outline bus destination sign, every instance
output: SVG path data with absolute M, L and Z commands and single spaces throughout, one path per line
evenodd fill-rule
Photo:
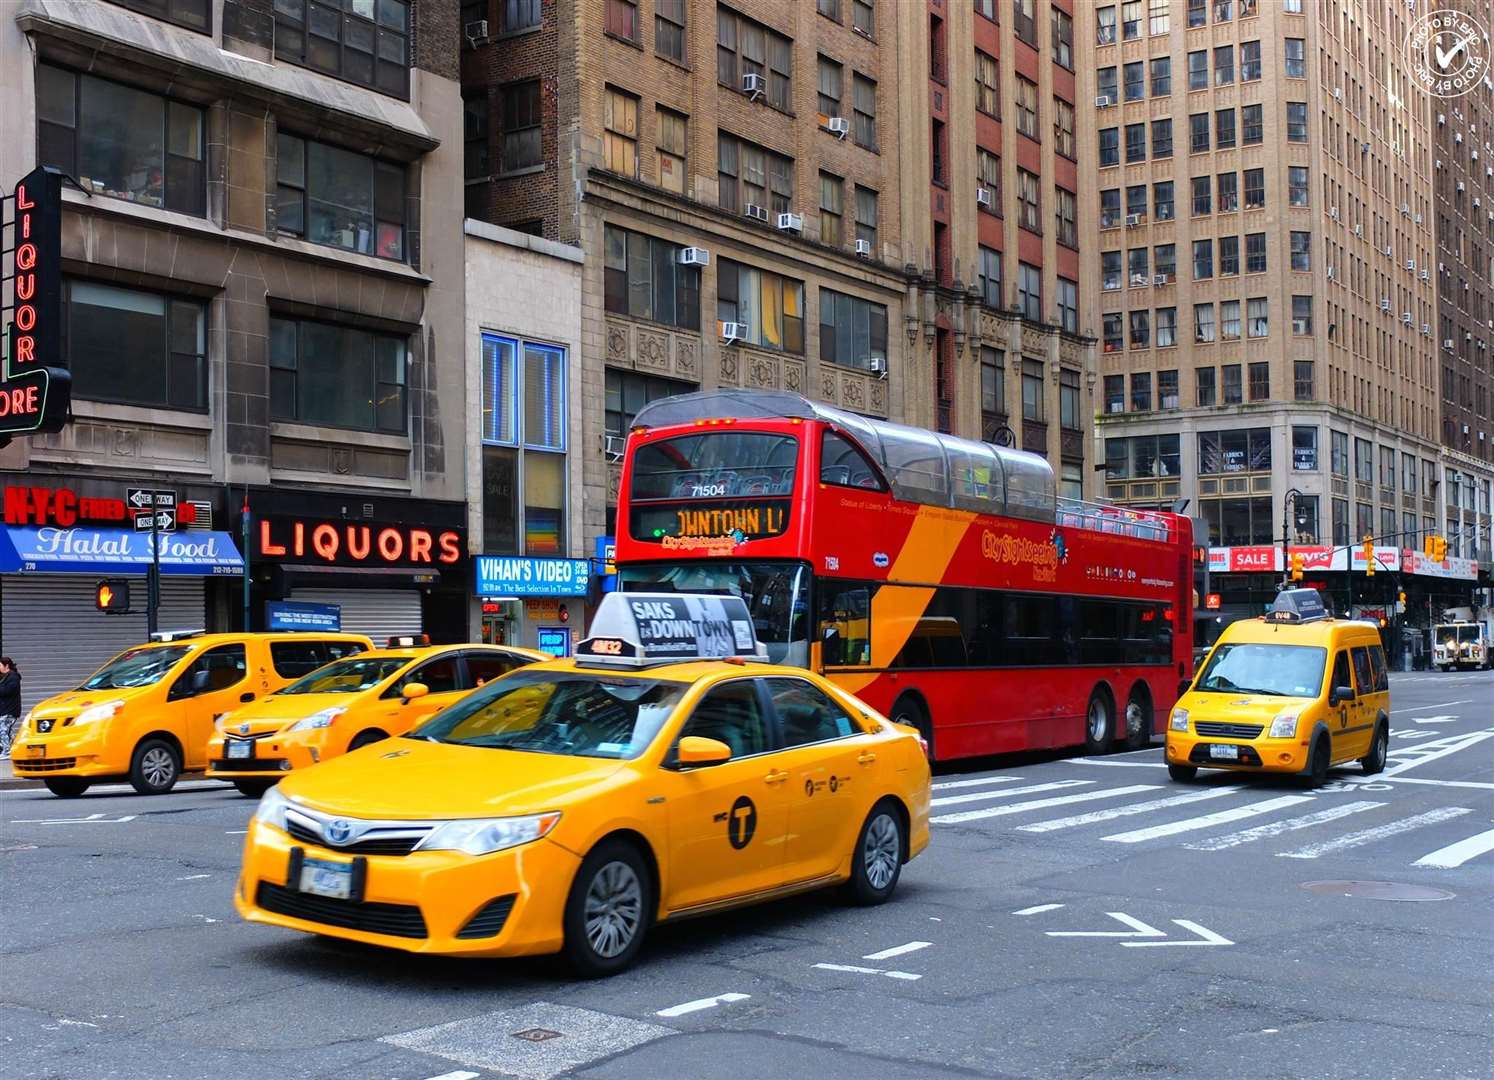
M 633 539 L 663 543 L 667 546 L 698 548 L 716 545 L 737 544 L 752 540 L 782 535 L 787 529 L 790 513 L 789 499 L 747 501 L 734 500 L 710 506 L 693 503 L 686 505 L 635 504 L 631 514 L 631 530 Z

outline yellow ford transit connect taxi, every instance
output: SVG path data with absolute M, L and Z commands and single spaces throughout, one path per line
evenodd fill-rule
M 43 780 L 54 796 L 80 796 L 93 782 L 124 777 L 143 795 L 169 792 L 183 770 L 205 767 L 207 744 L 217 716 L 274 691 L 318 666 L 372 647 L 369 637 L 339 633 L 262 633 L 206 634 L 199 630 L 158 633 L 151 642 L 120 653 L 75 689 L 42 701 L 26 716 L 11 753 L 15 776 Z
M 1330 766 L 1357 760 L 1367 776 L 1383 770 L 1388 749 L 1390 704 L 1388 672 L 1378 629 L 1370 623 L 1330 618 L 1317 591 L 1297 588 L 1279 594 L 1269 615 L 1231 623 L 1213 648 L 1190 688 L 1172 711 L 1166 737 L 1166 762 L 1175 781 L 1192 781 L 1200 767 L 1260 772 L 1303 773 L 1312 787 L 1323 783 Z

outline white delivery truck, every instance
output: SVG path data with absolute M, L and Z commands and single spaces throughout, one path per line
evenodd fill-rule
M 1471 609 L 1452 609 L 1444 614 L 1445 621 L 1432 626 L 1432 662 L 1439 672 L 1463 668 L 1483 671 L 1494 665 L 1494 617 L 1475 618 Z

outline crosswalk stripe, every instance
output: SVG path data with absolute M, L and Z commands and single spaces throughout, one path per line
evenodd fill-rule
M 1092 785 L 1096 781 L 1084 780 L 1066 780 L 1015 788 L 1002 789 L 993 791 L 975 792 L 932 799 L 931 806 L 953 805 L 970 802 L 1009 798 L 1017 795 L 1032 794 L 1075 787 Z
M 1116 807 L 1019 826 L 1019 831 L 1042 833 L 1080 826 L 1216 798 L 1236 793 L 1240 788 L 1232 786 L 1194 792 L 1187 794 Z
M 1455 818 L 1471 812 L 1470 808 L 1454 807 L 1443 807 L 1421 814 L 1314 844 L 1289 852 L 1277 852 L 1278 856 L 1302 859 L 1314 859 L 1326 854 L 1346 850 L 1426 826 Z
M 1222 850 L 1258 840 L 1336 820 L 1353 814 L 1383 806 L 1381 802 L 1361 801 L 1346 803 L 1314 813 L 1264 824 L 1240 831 L 1184 845 L 1191 850 L 1208 851 Z
M 1436 850 L 1417 860 L 1411 865 L 1418 866 L 1444 868 L 1455 868 L 1477 856 L 1494 850 L 1494 829 L 1475 835 Z
M 1281 797 L 1196 817 L 1103 837 L 1107 841 L 1122 843 L 1134 843 L 1206 828 L 1264 814 L 1312 800 L 1311 796 L 1283 796 Z
M 996 817 L 1079 802 L 1120 796 L 1139 792 L 1156 790 L 1156 785 L 1130 785 L 1117 788 L 1083 792 L 1075 794 L 1027 801 L 931 817 L 932 822 L 946 824 Z
M 935 790 L 954 789 L 979 786 L 986 786 L 1017 781 L 1020 777 L 1003 775 L 992 776 L 936 783 L 931 786 Z

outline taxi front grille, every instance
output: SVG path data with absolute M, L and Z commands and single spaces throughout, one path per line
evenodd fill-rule
M 478 939 L 496 937 L 502 930 L 511 912 L 516 900 L 516 894 L 509 894 L 495 898 L 482 907 L 463 927 L 455 936 L 460 939 Z
M 1259 737 L 1263 729 L 1263 725 L 1242 724 L 1223 722 L 1197 722 L 1194 729 L 1198 735 L 1219 738 L 1252 739 Z
M 318 845 L 333 850 L 350 854 L 399 856 L 408 855 L 424 837 L 425 832 L 411 836 L 370 837 L 345 845 L 334 845 L 325 840 L 319 831 L 293 817 L 287 816 L 286 830 L 292 838 L 300 842 Z
M 76 768 L 77 762 L 77 757 L 19 760 L 13 760 L 13 769 L 18 773 L 41 772 L 53 772 L 69 770 Z
M 407 938 L 427 938 L 428 931 L 420 910 L 417 906 L 376 902 L 360 902 L 324 897 L 297 891 L 261 880 L 256 891 L 256 905 L 267 911 L 305 921 L 370 933 Z

